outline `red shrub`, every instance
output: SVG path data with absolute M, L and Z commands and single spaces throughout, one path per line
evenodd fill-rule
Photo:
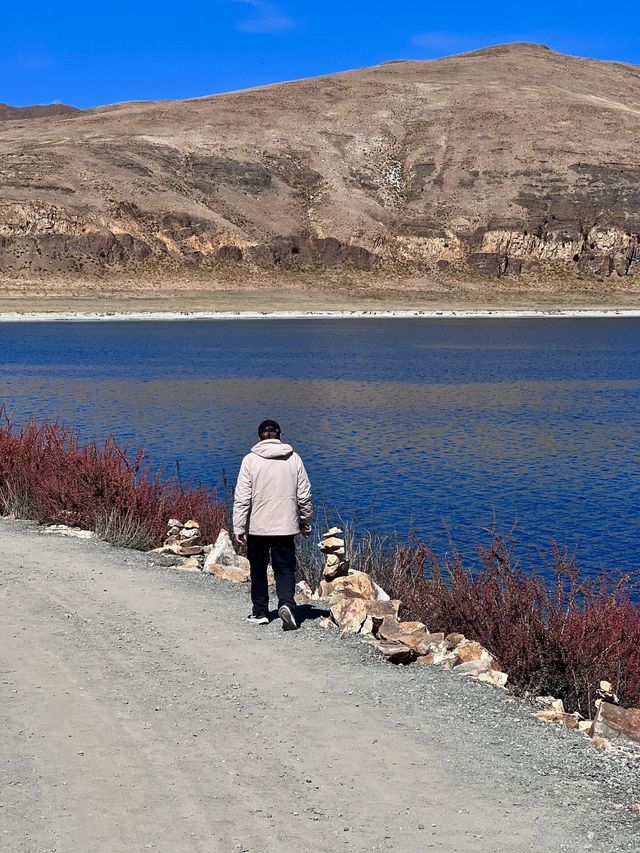
M 490 545 L 479 550 L 480 566 L 476 571 L 469 570 L 456 550 L 449 556 L 439 557 L 423 545 L 414 543 L 397 549 L 395 565 L 388 590 L 392 597 L 400 598 L 409 612 L 426 623 L 431 630 L 457 631 L 477 640 L 490 650 L 519 689 L 561 697 L 568 708 L 590 717 L 599 681 L 604 678 L 612 683 L 623 704 L 640 707 L 640 606 L 632 600 L 635 584 L 632 575 L 602 573 L 593 580 L 582 580 L 574 561 L 554 547 L 552 565 L 556 581 L 549 585 L 539 574 L 524 571 L 514 563 L 508 541 L 493 533 Z
M 0 427 L 0 511 L 34 519 L 42 523 L 63 523 L 97 531 L 104 538 L 117 543 L 142 548 L 160 544 L 165 534 L 167 520 L 171 517 L 194 518 L 200 522 L 205 541 L 213 541 L 224 521 L 225 507 L 205 488 L 185 490 L 176 479 L 163 480 L 144 464 L 144 453 L 140 450 L 131 455 L 110 436 L 101 445 L 95 442 L 81 443 L 76 433 L 57 423 L 38 423 L 32 420 L 17 429 L 13 426 L 4 409 L 0 408 L 3 423 Z
M 562 697 L 567 708 L 590 716 L 599 680 L 610 680 L 624 705 L 640 705 L 640 607 L 632 598 L 638 574 L 602 574 L 593 580 L 582 580 L 574 561 L 554 547 L 552 561 L 555 583 L 549 584 L 536 572 L 525 572 L 514 562 L 508 540 L 493 534 L 490 545 L 479 550 L 480 567 L 471 571 L 454 548 L 451 555 L 439 556 L 418 541 L 386 547 L 384 539 L 369 532 L 354 552 L 354 564 L 370 572 L 393 597 L 401 599 L 407 612 L 425 622 L 431 630 L 457 631 L 482 643 L 492 652 L 517 688 Z M 169 517 L 198 519 L 206 542 L 214 540 L 225 520 L 225 506 L 204 488 L 186 490 L 176 479 L 162 480 L 145 466 L 141 450 L 131 456 L 110 437 L 103 444 L 80 442 L 76 433 L 58 424 L 30 422 L 15 429 L 0 406 L 0 511 L 49 523 L 64 523 L 96 530 L 105 540 L 145 549 L 161 543 Z

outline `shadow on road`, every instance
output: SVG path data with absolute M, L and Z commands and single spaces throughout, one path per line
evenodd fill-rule
M 303 625 L 305 621 L 315 620 L 327 615 L 328 611 L 325 609 L 321 609 L 311 604 L 299 604 L 296 609 L 296 615 L 299 626 Z M 277 609 L 269 610 L 269 618 L 271 622 L 279 618 Z

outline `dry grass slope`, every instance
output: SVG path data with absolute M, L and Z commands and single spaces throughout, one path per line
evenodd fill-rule
M 34 291 L 48 282 L 97 282 L 97 287 L 125 278 L 133 288 L 190 278 L 193 287 L 239 287 L 265 280 L 269 286 L 329 282 L 371 289 L 390 281 L 479 281 L 496 278 L 554 282 L 559 288 L 581 276 L 587 281 L 637 282 L 640 265 L 640 163 L 636 152 L 640 129 L 640 68 L 569 57 L 537 45 L 511 44 L 435 61 L 395 62 L 361 70 L 194 100 L 119 104 L 78 112 L 59 110 L 0 111 L 0 281 Z

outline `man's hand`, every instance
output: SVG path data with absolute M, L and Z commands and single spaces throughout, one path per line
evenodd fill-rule
M 301 534 L 304 538 L 308 538 L 311 534 L 313 529 L 311 524 L 307 524 L 309 525 L 302 525 L 301 528 Z
M 237 533 L 236 532 L 235 537 L 238 543 L 242 545 L 246 545 L 246 534 L 244 533 Z

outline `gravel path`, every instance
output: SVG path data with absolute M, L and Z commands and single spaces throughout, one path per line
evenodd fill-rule
M 379 660 L 356 640 L 343 640 L 319 627 L 313 611 L 299 632 L 283 633 L 277 622 L 263 629 L 245 623 L 248 590 L 208 577 L 155 566 L 150 556 L 48 534 L 27 523 L 3 521 L 0 526 L 0 850 L 15 853 L 160 850 L 169 853 L 332 851 L 437 851 L 441 853 L 541 851 L 637 851 L 640 847 L 640 819 L 628 806 L 640 799 L 637 768 L 595 749 L 581 737 L 535 721 L 527 705 L 487 686 L 425 667 L 396 668 Z

